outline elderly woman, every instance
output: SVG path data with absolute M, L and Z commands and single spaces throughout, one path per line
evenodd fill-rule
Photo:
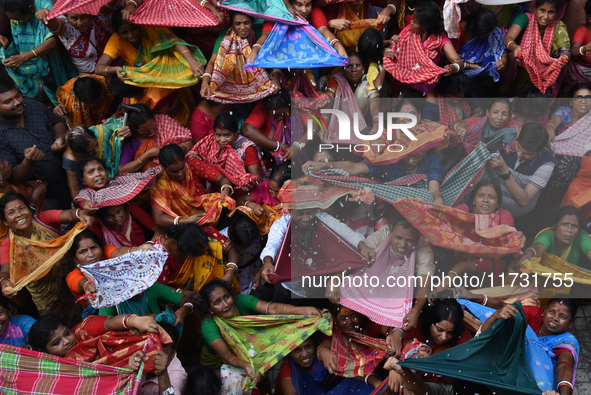
M 57 88 L 63 85 L 76 74 L 73 69 L 68 73 L 57 50 L 58 38 L 53 35 L 42 22 L 35 17 L 35 13 L 42 9 L 50 9 L 54 5 L 48 0 L 8 0 L 3 2 L 3 10 L 5 14 L 11 21 L 11 30 L 13 41 L 9 43 L 6 37 L 0 35 L 0 43 L 4 48 L 0 49 L 0 57 L 8 73 L 26 97 L 35 98 L 42 88 L 54 105 L 57 104 L 56 93 Z
M 0 218 L 10 230 L 9 236 L 2 243 L 0 283 L 3 295 L 13 298 L 16 294 L 13 288 L 13 283 L 31 275 L 35 269 L 34 265 L 55 257 L 48 254 L 44 247 L 52 245 L 51 241 L 59 237 L 61 225 L 80 221 L 84 225 L 90 225 L 93 219 L 82 209 L 62 210 L 50 210 L 34 215 L 27 204 L 25 198 L 19 193 L 9 192 L 0 199 Z M 31 294 L 32 298 L 40 313 L 52 311 L 60 313 L 67 321 L 74 322 L 80 318 L 80 313 L 72 297 L 64 283 L 65 275 L 73 269 L 63 260 L 57 262 L 45 275 L 34 278 L 26 287 Z M 18 278 L 11 278 L 18 274 Z
M 46 7 L 37 11 L 36 15 L 37 19 L 45 24 L 51 33 L 57 35 L 68 52 L 79 74 L 88 73 L 94 73 L 97 62 L 101 56 L 111 35 L 110 20 L 110 15 L 117 4 L 119 0 L 109 0 L 109 2 L 101 7 L 98 17 L 87 14 L 67 14 L 48 20 L 46 16 L 49 11 Z

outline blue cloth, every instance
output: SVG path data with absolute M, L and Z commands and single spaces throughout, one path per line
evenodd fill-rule
M 402 160 L 394 164 L 382 165 L 373 165 L 367 162 L 364 162 L 369 168 L 368 178 L 374 178 L 384 182 L 389 182 L 409 175 L 404 165 Z M 429 181 L 438 181 L 442 183 L 445 173 L 440 157 L 434 149 L 428 151 L 424 158 L 421 161 L 417 169 L 416 174 L 426 174 Z
M 25 315 L 20 315 L 16 318 L 12 317 L 14 316 L 9 316 L 9 322 L 4 332 L 0 338 L 0 344 L 5 344 L 15 346 L 26 346 L 28 342 L 28 335 L 31 327 L 36 321 L 35 319 L 29 316 Z
M 347 58 L 341 56 L 331 47 L 329 42 L 323 37 L 321 33 L 310 25 L 302 26 L 298 26 L 276 23 L 259 52 L 254 63 L 247 63 L 244 68 L 252 71 L 254 67 L 263 68 L 296 69 L 301 69 L 336 66 L 346 66 L 348 62 Z
M 297 395 L 333 395 L 350 394 L 369 395 L 373 392 L 374 388 L 355 378 L 351 378 L 335 377 L 329 374 L 323 363 L 316 358 L 308 371 L 298 365 L 290 356 L 289 360 L 291 364 L 292 381 L 296 390 Z M 331 382 L 330 378 L 334 378 Z
M 499 82 L 500 75 L 496 68 L 496 64 L 501 58 L 506 48 L 504 44 L 504 40 L 505 36 L 500 28 L 496 27 L 490 35 L 486 38 L 473 38 L 461 47 L 458 53 L 462 60 L 468 63 L 477 64 L 483 67 L 476 69 L 464 70 L 464 72 L 470 79 L 485 74 L 492 76 L 494 82 Z

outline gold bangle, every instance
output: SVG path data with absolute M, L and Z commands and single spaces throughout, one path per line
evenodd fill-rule
M 34 54 L 35 58 L 38 58 L 38 56 L 35 50 L 33 49 L 30 51 Z
M 229 361 L 229 365 L 232 365 L 232 361 L 236 358 L 238 357 L 234 356 L 233 356 L 231 360 Z
M 183 55 L 184 55 L 184 53 L 188 52 L 192 52 L 188 49 L 184 51 L 180 54 Z
M 509 45 L 512 43 L 516 43 L 514 42 L 516 41 L 512 40 L 508 43 L 507 42 L 506 48 L 509 49 Z
M 283 313 L 283 315 L 286 315 L 286 310 L 288 306 L 289 305 L 285 305 Z
M 105 74 L 108 75 L 108 70 L 110 67 L 111 66 L 107 66 L 104 71 Z
M 144 164 L 138 156 L 137 160 L 143 167 Z

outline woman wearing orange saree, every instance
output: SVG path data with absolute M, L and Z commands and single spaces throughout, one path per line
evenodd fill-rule
M 179 146 L 174 144 L 169 144 L 160 150 L 159 157 L 160 164 L 165 171 L 162 177 L 150 191 L 152 206 L 152 214 L 156 225 L 167 227 L 173 225 L 197 223 L 204 225 L 215 225 L 220 217 L 223 206 L 231 210 L 235 208 L 235 201 L 229 197 L 234 191 L 230 181 L 216 168 L 201 161 L 189 157 L 185 161 L 185 154 Z M 204 180 L 221 185 L 220 193 L 205 194 Z

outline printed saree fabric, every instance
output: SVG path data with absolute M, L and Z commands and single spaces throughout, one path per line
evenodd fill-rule
M 355 332 L 341 332 L 337 325 L 334 325 L 331 347 L 332 352 L 337 356 L 337 366 L 339 370 L 336 375 L 346 377 L 364 377 L 374 372 L 374 370 L 387 355 L 388 348 L 385 339 L 379 339 L 371 337 Z
M 249 103 L 258 101 L 274 93 L 276 87 L 271 82 L 267 73 L 264 69 L 257 68 L 254 72 L 245 70 L 246 60 L 252 50 L 251 46 L 256 42 L 254 30 L 248 38 L 240 38 L 231 27 L 222 40 L 218 51 L 210 84 L 212 95 L 211 100 L 222 103 Z
M 300 26 L 288 25 L 276 23 L 259 52 L 254 63 L 247 63 L 244 68 L 255 73 L 257 68 L 307 69 L 312 68 L 338 66 L 346 66 L 348 62 L 347 58 L 341 56 L 331 47 L 329 43 L 320 32 L 310 25 Z
M 134 24 L 152 26 L 177 27 L 191 27 L 196 28 L 210 26 L 217 26 L 218 22 L 210 11 L 202 6 L 199 3 L 192 0 L 171 0 L 167 1 L 153 0 L 146 0 L 138 7 L 130 17 L 130 19 Z
M 433 245 L 470 254 L 484 258 L 499 258 L 520 251 L 522 240 L 515 228 L 500 224 L 500 216 L 497 212 L 489 215 L 477 215 L 445 206 L 435 205 L 407 198 L 394 203 L 394 207 Z
M 219 7 L 243 13 L 260 19 L 278 22 L 282 24 L 301 25 L 307 24 L 308 22 L 299 17 L 294 17 L 289 11 L 283 1 L 263 0 L 223 0 L 218 3 Z
M 151 168 L 142 173 L 130 173 L 116 177 L 108 182 L 108 186 L 99 190 L 95 190 L 88 188 L 81 190 L 74 200 L 79 204 L 83 200 L 91 201 L 92 207 L 99 208 L 107 207 L 124 204 L 131 200 L 144 190 L 152 187 L 160 170 L 159 168 Z
M 571 182 L 560 206 L 571 205 L 580 209 L 584 212 L 586 217 L 591 216 L 591 208 L 588 206 L 591 201 L 591 150 L 582 157 L 581 167 L 575 179 Z
M 124 70 L 123 74 L 129 78 L 127 84 L 150 88 L 159 88 L 176 89 L 197 84 L 201 78 L 195 76 L 185 58 L 174 47 L 179 44 L 186 45 L 195 60 L 204 65 L 208 63 L 199 48 L 175 37 L 167 29 L 141 27 L 141 43 L 133 67 L 123 66 Z
M 501 59 L 503 54 L 506 49 L 504 42 L 505 35 L 501 29 L 496 27 L 488 37 L 484 38 L 473 38 L 461 47 L 458 53 L 462 60 L 468 63 L 477 64 L 481 66 L 481 68 L 466 70 L 462 71 L 470 78 L 473 78 L 484 75 L 488 75 L 492 78 L 494 82 L 498 82 L 500 78 L 500 74 L 496 68 L 496 63 Z
M 354 93 L 351 88 L 347 79 L 342 73 L 337 73 L 332 77 L 337 82 L 337 86 L 333 109 L 342 111 L 352 119 L 357 114 L 358 120 L 358 130 L 361 131 L 367 127 L 364 117 Z M 329 119 L 328 125 L 329 141 L 341 144 L 362 144 L 361 139 L 355 135 L 353 130 L 349 130 L 348 139 L 341 135 L 340 130 L 340 123 L 336 115 L 332 113 Z M 353 121 L 352 126 L 357 122 Z
M 564 24 L 560 21 L 550 23 L 545 30 L 544 36 L 542 39 L 536 18 L 532 15 L 529 19 L 529 23 L 524 33 L 521 44 L 523 58 L 520 62 L 521 66 L 525 68 L 531 79 L 531 82 L 544 94 L 548 87 L 552 86 L 556 81 L 566 60 L 553 58 L 551 56 L 551 52 L 555 39 L 559 40 L 564 37 L 555 37 L 555 27 L 561 27 L 563 36 L 566 34 L 566 39 L 568 44 L 568 33 Z
M 90 126 L 89 128 L 94 134 L 98 143 L 97 157 L 102 158 L 106 165 L 107 175 L 110 178 L 115 178 L 118 174 L 118 169 L 121 153 L 122 137 L 117 134 L 117 131 L 122 127 L 122 119 L 110 118 L 103 123 L 100 122 L 94 126 Z
M 0 392 L 6 395 L 36 394 L 41 395 L 69 395 L 73 393 L 73 388 L 78 395 L 93 395 L 98 393 L 106 395 L 132 395 L 137 393 L 142 373 L 142 369 L 137 373 L 129 369 L 101 365 L 94 363 L 82 362 L 60 357 L 23 348 L 0 344 Z
M 96 294 L 89 295 L 88 299 L 93 308 L 98 309 L 117 305 L 126 301 L 146 290 L 156 282 L 168 257 L 168 253 L 163 251 L 161 246 L 155 246 L 156 251 L 141 250 L 110 259 L 83 266 L 78 266 L 87 279 L 96 286 Z
M 228 214 L 229 218 L 236 214 L 235 213 L 239 211 L 246 215 L 254 221 L 259 229 L 259 233 L 262 235 L 268 234 L 273 223 L 277 219 L 281 218 L 281 213 L 282 207 L 280 206 L 272 207 L 266 204 L 262 204 L 264 212 L 261 216 L 256 216 L 251 208 L 243 206 L 236 207 L 233 211 Z
M 570 156 L 583 157 L 588 150 L 591 143 L 591 133 L 587 132 L 591 129 L 591 111 L 590 111 L 573 124 L 556 136 L 552 146 L 552 150 L 555 155 L 565 155 Z
M 340 40 L 343 46 L 348 50 L 355 50 L 360 37 L 367 28 L 374 28 L 381 32 L 384 26 L 383 24 L 377 24 L 377 19 L 364 19 L 362 14 L 361 16 L 358 11 L 354 10 L 350 2 L 345 2 L 339 8 L 338 19 L 348 19 L 351 23 L 348 29 L 337 31 L 336 38 Z M 362 12 L 363 8 L 361 6 L 360 11 Z
M 93 74 L 84 74 L 69 80 L 65 85 L 61 86 L 57 89 L 57 101 L 67 109 L 66 117 L 68 125 L 71 128 L 80 125 L 87 127 L 101 124 L 111 106 L 113 99 L 113 95 L 111 94 L 107 85 L 105 77 Z M 101 93 L 98 99 L 93 103 L 89 105 L 82 102 L 75 96 L 73 87 L 76 81 L 81 78 L 92 78 L 100 83 L 102 87 Z
M 120 368 L 126 367 L 131 356 L 137 351 L 143 350 L 148 358 L 144 366 L 144 373 L 154 372 L 154 355 L 157 351 L 162 350 L 162 344 L 170 344 L 172 340 L 166 331 L 159 327 L 159 334 L 150 333 L 143 335 L 133 335 L 129 332 L 111 331 L 105 331 L 104 326 L 105 317 L 97 316 L 89 316 L 76 326 L 73 331 L 78 343 L 67 353 L 66 358 L 83 362 L 88 362 Z
M 318 330 L 327 335 L 332 335 L 332 316 L 325 309 L 320 317 L 312 316 L 281 315 L 277 316 L 258 315 L 248 316 L 239 316 L 225 319 L 214 316 L 214 320 L 220 329 L 223 338 L 233 353 L 242 360 L 249 362 L 254 373 L 265 373 Z M 255 387 L 254 381 L 247 377 L 243 385 L 243 390 L 249 390 Z
M 573 283 L 572 282 L 581 284 L 590 285 L 591 283 L 591 271 L 567 262 L 563 259 L 552 254 L 544 253 L 541 258 L 533 258 L 529 261 L 527 260 L 523 261 L 524 267 L 528 270 L 539 275 L 550 278 L 547 287 L 551 287 L 554 282 L 554 279 L 561 279 L 561 284 L 566 286 Z
M 396 80 L 406 84 L 431 84 L 436 83 L 445 71 L 431 60 L 435 59 L 443 39 L 442 35 L 431 35 L 423 45 L 420 35 L 412 31 L 409 25 L 402 30 L 400 34 L 400 38 L 398 43 L 393 42 L 391 48 L 394 53 L 394 59 L 385 56 L 383 60 L 384 67 Z
M 395 131 L 396 135 L 393 141 L 388 140 L 385 128 L 381 137 L 376 140 L 370 141 L 364 141 L 364 144 L 369 145 L 372 149 L 363 155 L 365 160 L 374 165 L 383 165 L 396 163 L 404 157 L 410 155 L 427 151 L 433 148 L 440 149 L 445 147 L 448 142 L 449 131 L 447 127 L 435 122 L 424 120 L 412 128 L 406 129 L 418 140 L 411 140 L 408 135 L 399 130 Z M 396 146 L 390 150 L 385 147 L 396 144 L 402 146 L 403 150 Z M 383 144 L 382 148 L 378 147 L 377 144 Z
M 467 133 L 462 141 L 462 143 L 467 153 L 471 153 L 479 142 L 484 142 L 493 152 L 496 148 L 508 150 L 517 136 L 519 129 L 518 125 L 510 122 L 503 128 L 498 130 L 492 130 L 487 116 L 486 116 L 479 119 L 475 122 L 471 124 Z

